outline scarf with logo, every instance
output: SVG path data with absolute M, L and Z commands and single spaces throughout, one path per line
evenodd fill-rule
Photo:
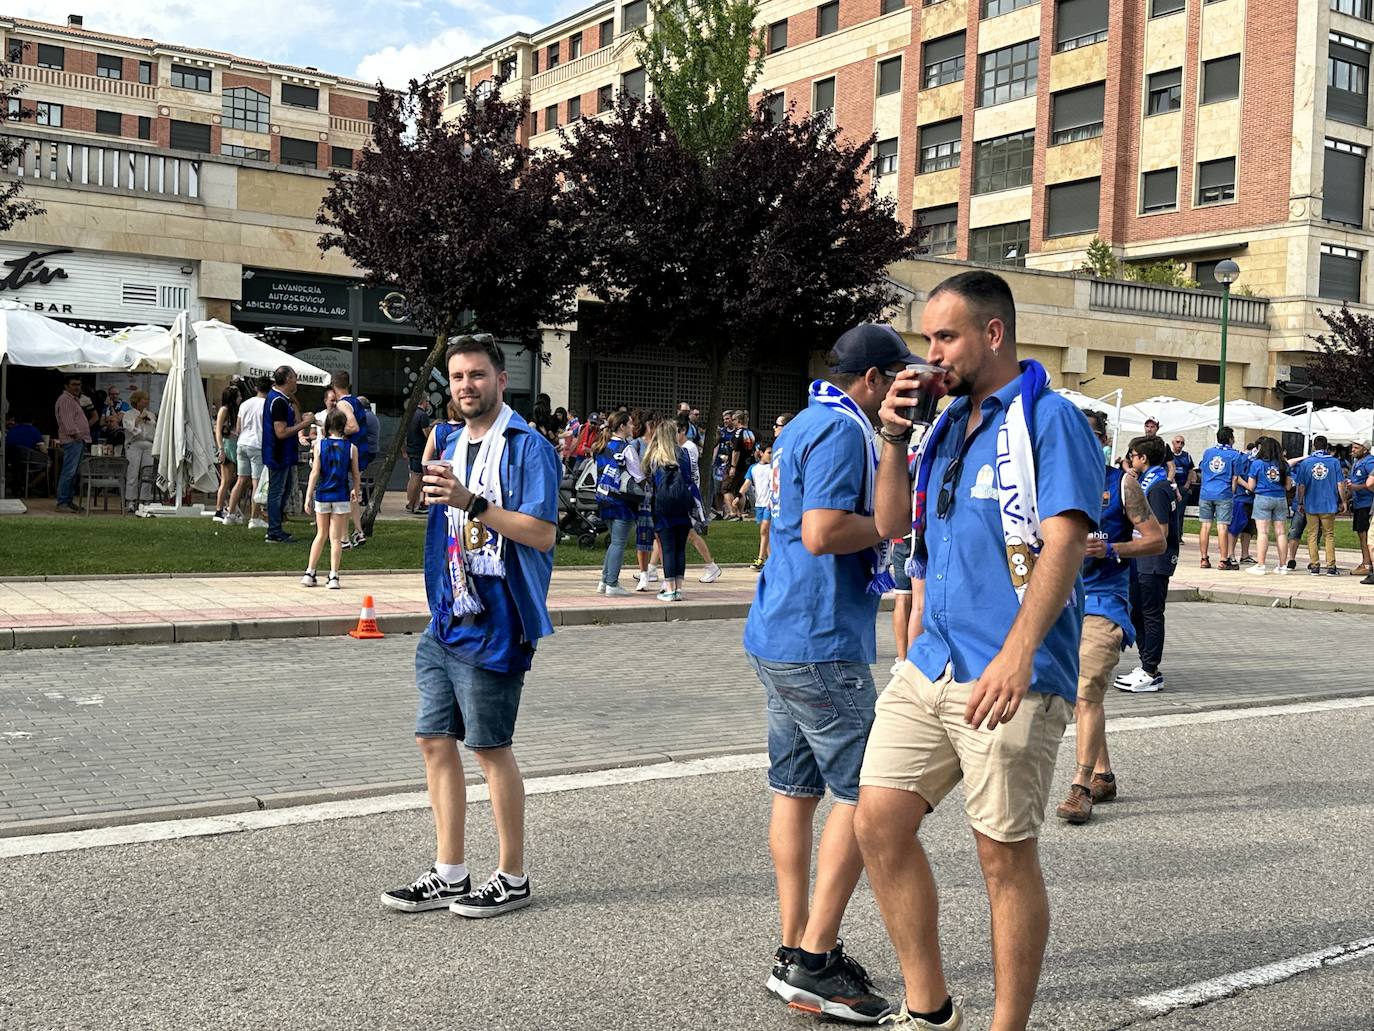
M 459 617 L 481 613 L 484 607 L 471 580 L 472 575 L 505 578 L 504 540 L 496 530 L 483 522 L 486 540 L 476 547 L 469 547 L 466 535 L 470 519 L 465 510 L 449 506 L 447 510 L 447 542 L 448 571 L 453 591 L 453 612 Z M 455 477 L 475 495 L 484 498 L 491 507 L 503 507 L 501 471 L 506 444 L 506 432 L 514 411 L 504 402 L 496 420 L 482 438 L 470 474 L 468 467 L 469 427 L 465 425 L 453 444 L 452 458 Z

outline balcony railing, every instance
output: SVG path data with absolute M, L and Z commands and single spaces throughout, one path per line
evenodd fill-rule
M 1091 283 L 1090 308 L 1094 310 L 1148 315 L 1211 323 L 1220 323 L 1222 295 L 1213 292 L 1110 280 L 1093 279 Z M 1263 328 L 1268 325 L 1268 299 L 1238 296 L 1232 294 L 1229 306 L 1229 323 Z
M 331 132 L 342 132 L 354 134 L 366 137 L 371 135 L 372 129 L 372 123 L 366 120 L 337 116 L 331 114 L 329 118 L 329 127 Z
M 22 82 L 69 89 L 102 93 L 125 98 L 149 101 L 155 100 L 155 87 L 129 80 L 101 77 L 30 65 L 12 64 L 10 68 L 12 77 Z
M 531 78 L 531 92 L 536 93 L 555 86 L 582 74 L 612 65 L 618 58 L 621 52 L 634 38 L 633 34 L 625 34 L 610 44 L 553 68 L 539 73 Z
M 24 145 L 20 158 L 3 169 L 5 173 L 38 184 L 171 199 L 201 203 L 201 159 L 172 155 L 155 151 L 34 137 L 12 132 L 7 135 L 20 137 Z

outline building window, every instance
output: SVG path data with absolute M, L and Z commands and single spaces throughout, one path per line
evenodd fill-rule
M 962 119 L 957 118 L 921 127 L 920 132 L 920 160 L 918 171 L 924 173 L 959 168 L 961 153 Z
M 633 2 L 625 4 L 622 9 L 622 31 L 627 32 L 635 30 L 646 25 L 647 21 L 647 0 L 633 0 Z
M 172 120 L 170 124 L 169 146 L 174 149 L 206 153 L 211 153 L 211 126 L 207 123 L 200 123 Z
M 813 83 L 812 113 L 818 113 L 825 112 L 830 114 L 833 120 L 833 110 L 835 102 L 835 79 L 831 77 Z
M 462 76 L 449 81 L 448 90 L 448 100 L 449 104 L 455 104 L 462 101 L 465 93 L 465 80 Z
M 1181 110 L 1181 87 L 1182 69 L 1176 68 L 1152 74 L 1148 77 L 1147 107 L 1146 111 L 1147 117 Z
M 1049 186 L 1046 191 L 1046 219 L 1045 236 L 1050 237 L 1066 236 L 1097 232 L 1099 219 L 1100 178 Z
M 570 123 L 581 118 L 581 95 L 570 98 L 566 103 L 567 111 L 567 121 Z
M 138 116 L 137 123 L 137 135 L 140 140 L 151 140 L 151 135 L 152 121 L 151 117 L 145 116 Z
M 1329 39 L 1328 55 L 1327 116 L 1333 119 L 1362 126 L 1367 123 L 1368 96 L 1368 79 L 1370 44 L 1366 41 L 1331 32 Z
M 1149 213 L 1175 210 L 1177 206 L 1178 171 L 1177 167 L 1145 172 L 1142 177 L 1142 212 Z
M 931 88 L 963 80 L 965 68 L 965 33 L 961 32 L 927 42 L 923 46 L 923 88 Z
M 516 56 L 510 56 L 501 60 L 498 66 L 497 78 L 500 83 L 505 83 L 513 80 L 516 76 L 518 64 Z
M 171 70 L 171 86 L 201 92 L 211 92 L 211 71 L 173 63 Z
M 1335 12 L 1347 14 L 1365 20 L 1370 20 L 1374 14 L 1374 0 L 1330 0 L 1330 9 Z
M 8 97 L 7 104 L 7 120 L 12 121 L 21 121 L 22 111 L 21 103 L 18 97 Z
M 1056 52 L 1062 52 L 1094 44 L 1106 40 L 1107 36 L 1109 7 L 1108 0 L 1059 0 L 1056 15 Z
M 839 30 L 839 0 L 832 0 L 817 8 L 816 36 L 819 37 L 831 34 Z
M 558 109 L 557 105 L 548 105 L 545 110 L 545 117 L 544 121 L 545 127 L 545 131 L 551 131 L 559 127 L 558 113 Z
M 881 96 L 899 93 L 901 89 L 902 71 L 902 57 L 896 56 L 879 62 L 877 68 L 877 95 Z
M 984 19 L 998 16 L 1039 2 L 1039 0 L 982 0 L 981 15 Z
M 1159 360 L 1152 360 L 1152 378 L 1156 380 L 1178 380 L 1178 365 L 1177 361 Z
M 646 96 L 647 88 L 646 72 L 642 67 L 623 74 L 621 81 L 621 88 L 623 93 L 640 101 L 644 101 Z
M 978 107 L 986 107 L 1011 101 L 1035 94 L 1038 81 L 1038 38 L 980 55 Z
M 1209 161 L 1198 164 L 1198 204 L 1202 205 L 1235 200 L 1235 157 Z
M 561 43 L 552 43 L 547 48 L 547 67 L 551 70 L 559 66 L 561 57 Z
M 247 147 L 238 145 L 226 144 L 221 146 L 221 153 L 226 156 L 263 161 L 270 161 L 270 151 L 264 149 Z
M 529 134 L 531 136 L 537 135 L 539 131 L 538 124 L 538 111 L 530 111 Z
M 1197 382 L 1200 384 L 1220 384 L 1220 366 L 1209 364 L 1197 364 Z
M 97 77 L 119 80 L 123 78 L 123 59 L 115 55 L 97 54 Z
M 1327 138 L 1325 142 L 1324 159 L 1322 216 L 1327 221 L 1363 227 L 1365 215 L 1364 189 L 1367 151 L 1365 147 L 1345 141 Z
M 776 53 L 786 48 L 788 40 L 788 20 L 783 20 L 769 25 L 767 32 L 767 44 L 769 53 Z
M 897 12 L 905 8 L 905 0 L 881 0 L 880 5 L 880 15 L 885 15 Z
M 1240 54 L 1203 62 L 1202 105 L 1234 99 L 1239 96 L 1240 65 Z
M 35 125 L 54 127 L 63 127 L 63 105 L 55 103 L 39 101 L 35 104 Z
M 580 31 L 572 35 L 569 39 L 569 60 L 573 60 L 582 56 L 583 52 L 583 35 Z
M 378 102 L 370 99 L 367 103 L 367 120 L 370 122 L 375 122 L 377 114 Z
M 342 169 L 352 169 L 354 154 L 352 149 L 347 147 L 331 146 L 331 167 Z
M 1053 132 L 1051 143 L 1055 145 L 1098 137 L 1103 133 L 1105 94 L 1105 83 L 1100 82 L 1073 89 L 1063 91 L 1052 95 L 1052 118 Z
M 1024 186 L 1031 182 L 1035 146 L 1034 129 L 1020 132 L 975 143 L 975 162 L 972 191 L 976 195 Z
M 931 256 L 952 255 L 956 252 L 958 211 L 957 203 L 916 211 L 917 225 L 929 231 L 921 242 Z
M 312 141 L 293 138 L 283 136 L 280 140 L 280 164 L 289 166 L 313 168 L 318 168 L 318 145 Z
M 874 178 L 897 173 L 898 167 L 898 138 L 892 138 L 885 140 L 879 141 L 876 146 L 874 166 Z
M 1185 10 L 1185 0 L 1151 0 L 1151 17 L 1157 17 L 1179 12 Z
M 270 98 L 265 94 L 249 87 L 234 87 L 223 91 L 222 102 L 222 122 L 225 127 L 254 132 L 269 132 L 270 123 Z
M 1103 355 L 1102 371 L 1103 375 L 1122 377 L 1129 377 L 1130 373 L 1131 361 L 1129 357 L 1110 355 Z
M 1223 285 L 1216 279 L 1215 270 L 1221 259 L 1194 263 L 1194 279 L 1198 284 L 1198 289 L 1209 292 L 1222 293 Z
M 13 64 L 22 64 L 24 51 L 27 45 L 23 39 L 12 37 L 8 39 L 6 48 L 7 62 Z
M 611 110 L 613 103 L 613 85 L 607 84 L 598 88 L 597 93 L 597 113 L 600 114 Z
M 991 263 L 1024 266 L 1029 245 L 1030 223 L 1026 221 L 992 226 L 971 230 L 969 234 L 970 260 Z
M 603 48 L 611 45 L 614 39 L 614 23 L 613 19 L 607 19 L 600 24 L 599 29 L 599 47 Z
M 151 85 L 153 80 L 153 65 L 151 62 L 139 61 L 139 73 L 138 80 L 140 84 Z
M 122 119 L 121 114 L 117 112 L 101 111 L 97 110 L 96 114 L 95 127 L 97 133 L 118 136 L 122 134 Z
M 534 48 L 531 52 L 531 75 L 538 75 L 540 72 L 540 51 Z
M 282 82 L 281 87 L 281 100 L 284 105 L 292 107 L 314 110 L 318 110 L 319 104 L 319 93 L 318 89 Z
M 1361 301 L 1362 263 L 1364 252 L 1332 244 L 1321 244 L 1318 297 L 1357 302 Z
M 37 67 L 60 70 L 64 69 L 65 59 L 65 51 L 63 47 L 40 43 L 37 47 Z
M 784 94 L 780 92 L 766 93 L 761 105 L 774 125 L 780 123 L 784 120 L 786 111 Z

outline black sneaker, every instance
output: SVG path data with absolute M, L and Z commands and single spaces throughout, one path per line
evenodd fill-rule
M 1296 570 L 1296 560 L 1291 560 L 1286 563 L 1286 568 L 1290 570 Z
M 418 912 L 444 908 L 455 900 L 469 894 L 471 886 L 470 876 L 459 882 L 451 884 L 439 876 L 432 866 L 429 871 L 408 886 L 389 890 L 381 893 L 381 902 L 389 908 L 404 912 Z
M 266 534 L 264 538 L 265 543 L 274 544 L 293 544 L 297 543 L 297 539 L 293 536 L 284 532 L 276 535 L 270 534 Z
M 1340 576 L 1342 571 L 1335 565 L 1327 566 L 1326 574 L 1333 576 Z
M 527 876 L 523 885 L 515 886 L 499 873 L 495 873 L 488 882 L 479 889 L 453 901 L 449 907 L 451 912 L 465 917 L 477 919 L 495 917 L 530 905 L 532 901 L 531 882 Z
M 1364 585 L 1374 585 L 1374 573 L 1372 573 L 1361 580 L 1359 582 Z
M 875 1024 L 893 1009 L 887 1000 L 873 992 L 873 983 L 862 966 L 846 955 L 841 941 L 829 955 L 827 965 L 814 974 L 799 960 L 787 968 L 778 994 L 787 1000 L 790 1007 L 820 1016 L 861 1024 Z
M 774 955 L 774 963 L 766 985 L 768 991 L 787 1001 L 788 997 L 784 992 L 784 983 L 787 972 L 790 966 L 798 961 L 797 950 L 789 947 L 779 946 Z
M 422 503 L 413 510 L 413 514 L 421 516 L 427 516 L 429 509 L 429 504 Z
M 1322 571 L 1320 564 L 1309 564 L 1307 568 L 1309 575 L 1315 575 L 1313 576 L 1321 575 Z

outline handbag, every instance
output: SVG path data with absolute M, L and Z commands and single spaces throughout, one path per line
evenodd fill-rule
M 271 470 L 264 466 L 256 488 L 252 497 L 253 502 L 259 505 L 266 505 L 268 501 L 268 481 Z

